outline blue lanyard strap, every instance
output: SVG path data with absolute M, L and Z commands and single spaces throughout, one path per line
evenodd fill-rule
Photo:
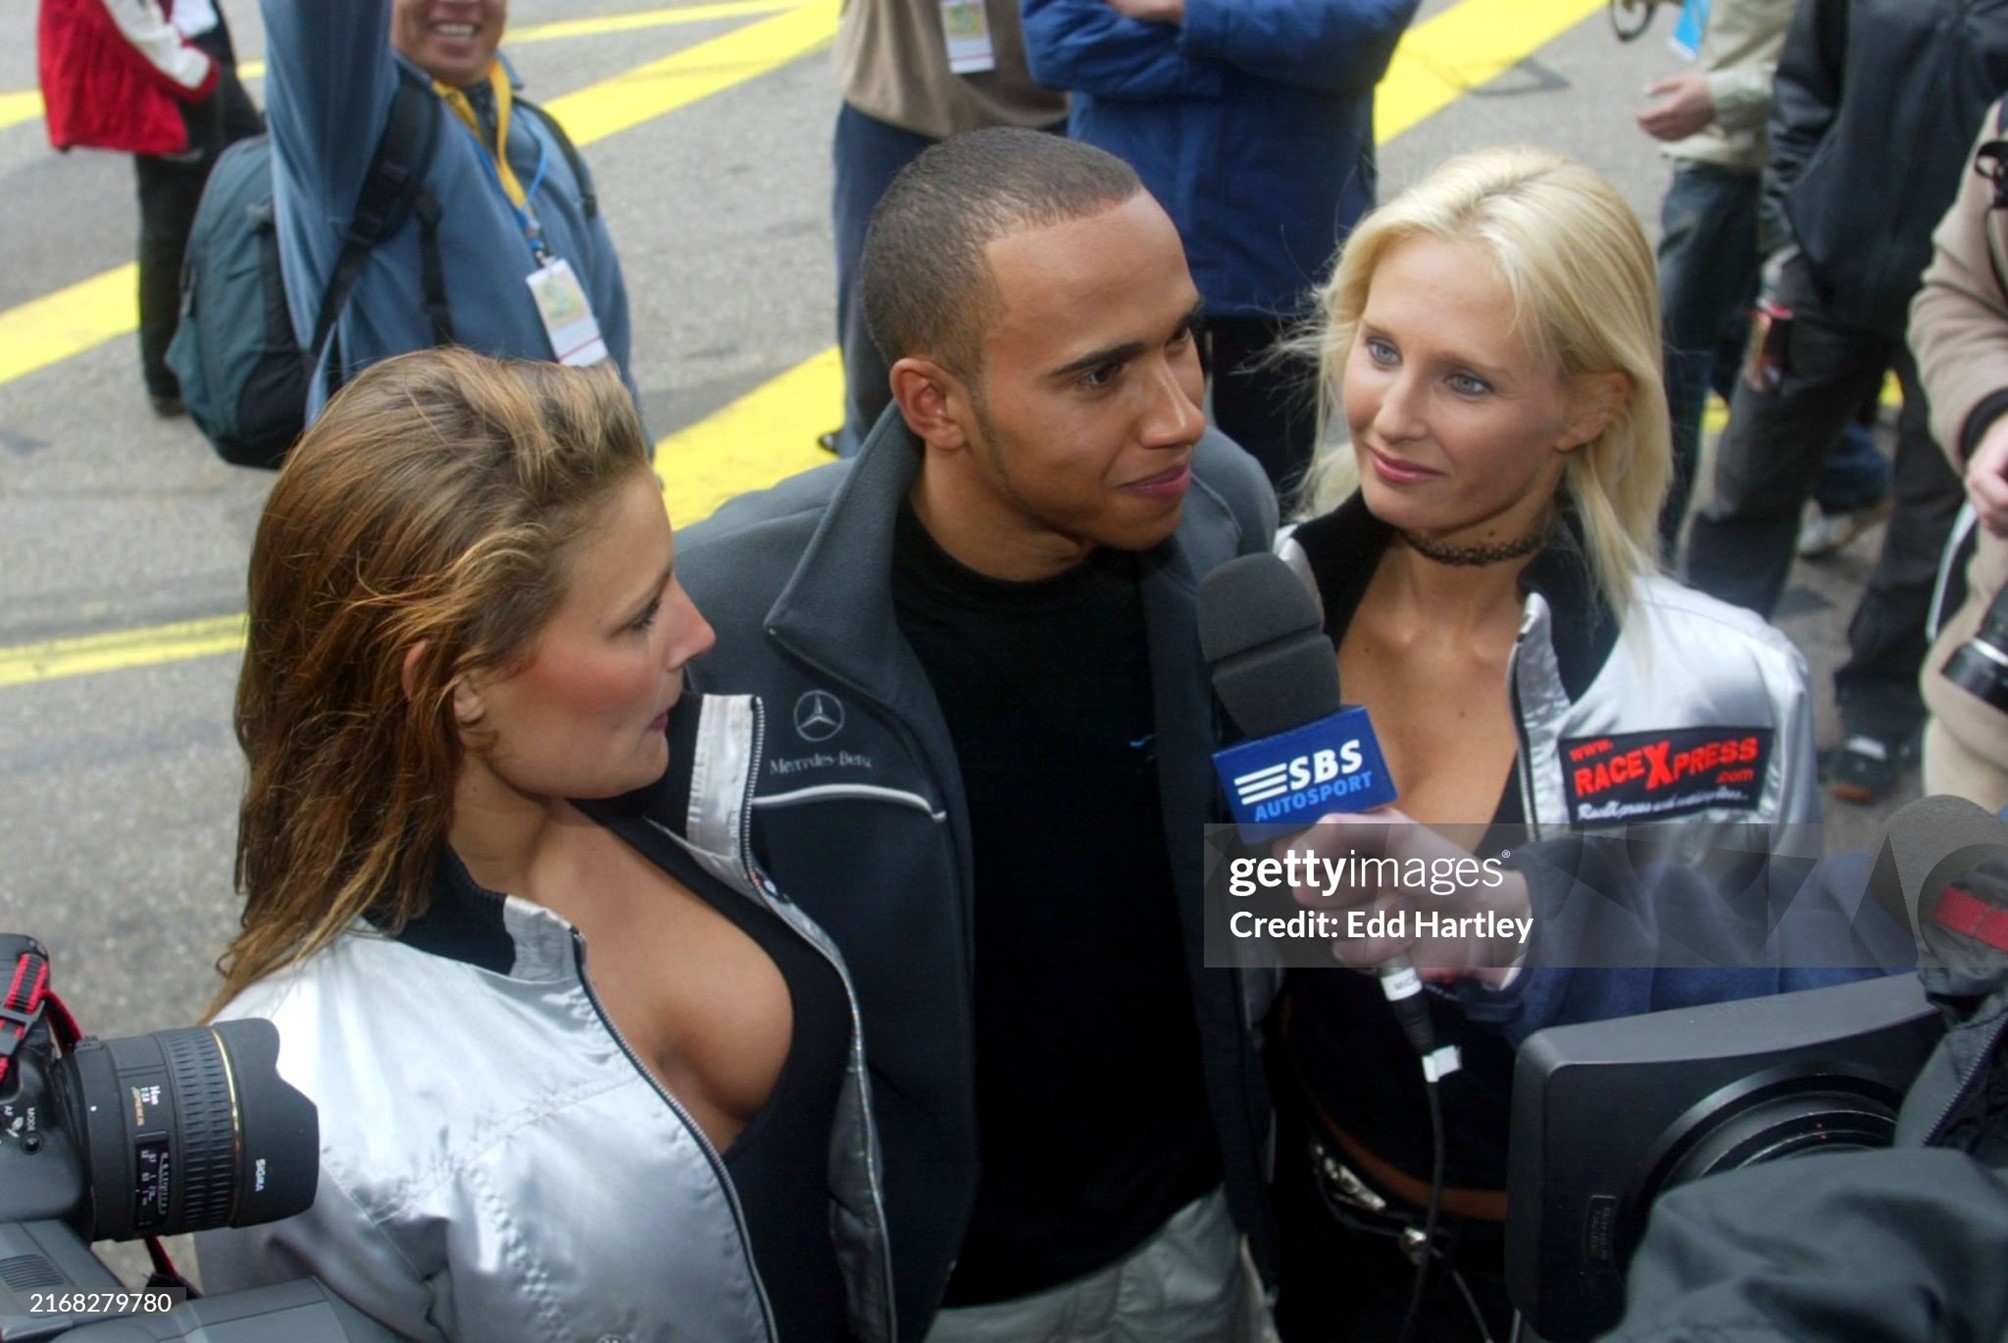
M 511 207 L 518 219 L 534 263 L 540 268 L 548 263 L 550 259 L 535 212 L 534 201 L 548 170 L 548 146 L 543 138 L 530 132 L 538 145 L 539 155 L 531 181 L 525 192 L 524 205 L 518 206 L 510 200 Z M 507 201 L 509 197 L 496 160 L 482 145 L 482 158 L 490 170 L 490 176 Z M 497 145 L 497 154 L 506 153 L 506 145 Z

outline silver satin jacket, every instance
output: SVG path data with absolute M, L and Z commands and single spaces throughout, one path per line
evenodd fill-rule
M 267 1017 L 281 1028 L 280 1073 L 318 1104 L 322 1165 L 317 1200 L 308 1213 L 271 1225 L 208 1233 L 198 1239 L 203 1281 L 215 1292 L 314 1274 L 357 1307 L 407 1338 L 492 1343 L 514 1340 L 692 1340 L 699 1343 L 771 1343 L 775 1330 L 737 1198 L 719 1155 L 678 1104 L 631 1056 L 593 994 L 583 937 L 552 911 L 512 895 L 502 899 L 504 973 L 358 928 L 328 949 L 251 987 L 220 1015 Z M 758 702 L 748 697 L 691 697 L 678 709 L 671 760 L 691 774 L 683 816 L 623 812 L 624 822 L 653 828 L 728 887 L 765 905 L 838 967 L 852 1001 L 852 1048 L 830 1147 L 830 1225 L 849 1291 L 850 1329 L 863 1343 L 888 1343 L 894 1332 L 878 1158 L 855 995 L 836 947 L 753 864 L 745 825 L 764 727 Z
M 1621 629 L 1605 607 L 1566 528 L 1523 572 L 1524 612 L 1507 679 L 1520 746 L 1515 767 L 1525 824 L 1535 839 L 1673 818 L 1688 823 L 1662 834 L 1665 843 L 1691 846 L 1697 856 L 1727 827 L 1770 826 L 1779 844 L 1800 850 L 1818 837 L 1795 828 L 1820 821 L 1812 710 L 1803 657 L 1784 635 L 1754 615 L 1658 576 L 1636 579 L 1633 602 Z M 1370 572 L 1391 534 L 1355 497 L 1332 512 L 1296 527 L 1276 548 L 1330 608 L 1337 589 Z M 1762 743 L 1747 762 L 1696 753 L 1747 739 Z

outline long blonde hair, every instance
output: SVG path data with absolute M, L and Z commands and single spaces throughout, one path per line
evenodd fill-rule
M 448 825 L 463 752 L 452 710 L 454 686 L 472 671 L 505 668 L 525 653 L 567 590 L 569 548 L 622 481 L 647 465 L 647 445 L 632 400 L 611 364 L 580 371 L 441 348 L 377 363 L 343 389 L 292 452 L 268 498 L 250 557 L 248 643 L 237 694 L 235 729 L 249 766 L 237 842 L 236 881 L 246 900 L 241 930 L 219 963 L 226 979 L 212 1012 L 254 981 L 329 944 L 367 910 L 394 929 L 424 910 Z
M 1593 576 L 1614 613 L 1627 609 L 1634 578 L 1659 572 L 1658 518 L 1670 476 L 1671 448 L 1662 373 L 1660 310 L 1653 254 L 1633 210 L 1600 174 L 1559 154 L 1531 148 L 1493 148 L 1454 158 L 1365 219 L 1345 243 L 1336 271 L 1320 292 L 1319 324 L 1307 342 L 1320 367 L 1322 421 L 1333 420 L 1341 404 L 1343 376 L 1378 265 L 1393 248 L 1418 237 L 1478 244 L 1492 258 L 1512 296 L 1519 330 L 1561 379 L 1620 370 L 1631 390 L 1602 434 L 1569 455 L 1560 488 L 1581 521 Z M 1313 513 L 1328 511 L 1358 487 L 1356 461 L 1349 446 L 1325 449 L 1304 492 Z

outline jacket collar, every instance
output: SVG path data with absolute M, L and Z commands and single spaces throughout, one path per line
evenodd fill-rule
M 670 767 L 657 782 L 618 798 L 576 801 L 581 811 L 617 833 L 682 879 L 691 879 L 686 869 L 692 862 L 714 878 L 743 891 L 751 881 L 746 867 L 749 783 L 757 766 L 758 708 L 751 696 L 686 696 L 670 717 Z M 539 944 L 539 959 L 549 959 L 553 932 L 568 942 L 570 928 L 553 914 L 479 885 L 450 847 L 443 845 L 435 863 L 429 906 L 395 935 L 396 940 L 421 951 L 504 975 L 522 974 L 525 937 Z M 381 928 L 383 920 L 372 911 L 367 920 Z
M 1553 540 L 1522 571 L 1519 582 L 1524 595 L 1540 594 L 1555 616 L 1546 624 L 1565 692 L 1571 700 L 1579 699 L 1597 676 L 1614 647 L 1619 633 L 1618 622 L 1593 578 L 1583 543 L 1581 522 L 1574 509 L 1565 507 Z M 1369 573 L 1394 537 L 1395 529 L 1369 512 L 1361 492 L 1357 491 L 1334 511 L 1300 525 L 1294 534 L 1317 575 L 1346 575 Z
M 811 658 L 821 669 L 894 705 L 915 695 L 931 701 L 932 691 L 915 659 L 885 656 L 885 649 L 903 647 L 894 606 L 889 597 L 897 511 L 919 476 L 923 447 L 894 406 L 882 416 L 834 492 L 791 577 L 767 614 L 766 628 L 785 648 Z M 1168 579 L 1188 591 L 1197 587 L 1178 543 L 1193 509 L 1207 507 L 1196 480 L 1176 534 L 1140 556 L 1139 572 L 1148 601 L 1154 588 Z
M 840 481 L 792 575 L 769 611 L 765 623 L 770 634 L 790 650 L 812 654 L 822 669 L 889 702 L 926 690 L 920 670 L 910 659 L 886 659 L 883 649 L 900 646 L 896 610 L 887 595 L 892 567 L 897 509 L 919 475 L 922 449 L 894 406 L 882 416 Z

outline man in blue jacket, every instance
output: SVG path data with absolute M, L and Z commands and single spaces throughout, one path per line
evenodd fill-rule
M 1032 75 L 1048 87 L 1072 90 L 1069 134 L 1128 160 L 1177 225 L 1208 312 L 1214 423 L 1259 459 L 1280 492 L 1294 485 L 1311 459 L 1315 436 L 1315 383 L 1304 363 L 1262 358 L 1305 310 L 1313 287 L 1327 274 L 1336 246 L 1376 200 L 1372 94 L 1419 3 L 1413 0 L 1024 0 L 1024 34 Z
M 262 0 L 269 63 L 267 110 L 273 148 L 274 198 L 287 294 L 295 332 L 305 347 L 401 79 L 423 79 L 439 94 L 445 116 L 424 183 L 439 210 L 437 249 L 452 342 L 490 355 L 583 364 L 613 357 L 629 384 L 629 313 L 624 281 L 611 238 L 566 150 L 544 118 L 517 104 L 513 74 L 496 53 L 506 25 L 507 0 Z M 347 374 L 384 357 L 445 342 L 446 334 L 427 305 L 420 219 L 414 219 L 370 252 L 312 386 L 307 409 L 310 422 Z
M 1226 559 L 1268 548 L 1275 503 L 1256 463 L 1204 424 L 1195 321 L 1198 299 L 1172 223 L 1122 162 L 1100 151 L 1034 130 L 995 129 L 960 136 L 923 152 L 894 182 L 875 213 L 861 263 L 861 295 L 896 398 L 857 456 L 732 503 L 682 536 L 678 572 L 721 636 L 694 681 L 760 695 L 768 716 L 765 759 L 750 800 L 767 866 L 841 946 L 858 987 L 882 1137 L 901 1338 L 1242 1340 L 1252 1324 L 1239 1232 L 1260 1233 L 1266 1097 L 1240 975 L 1202 967 L 1203 825 L 1213 817 L 1214 712 L 1195 629 L 1198 579 Z

